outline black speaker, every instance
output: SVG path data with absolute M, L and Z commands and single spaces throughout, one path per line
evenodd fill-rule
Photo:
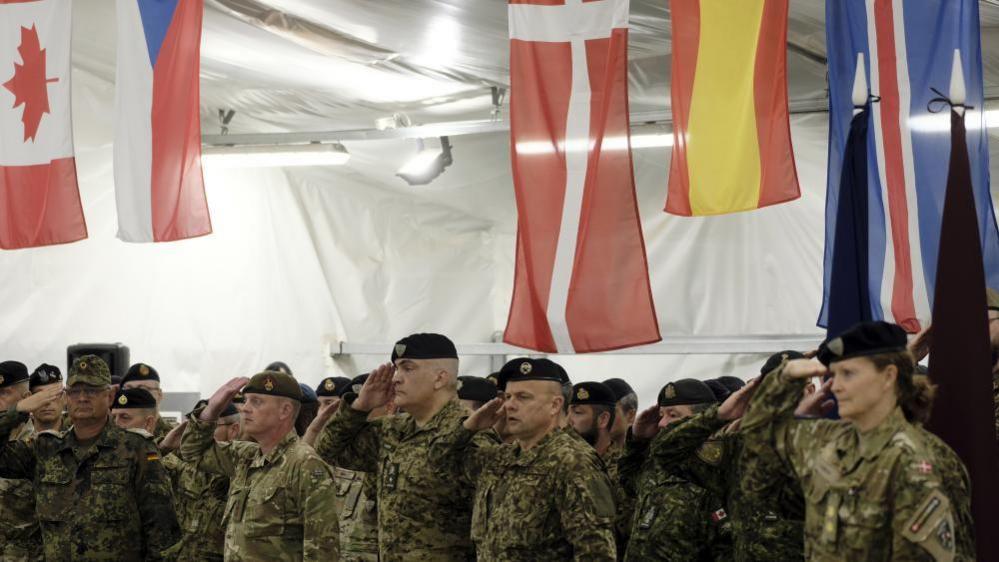
M 124 376 L 130 366 L 130 355 L 128 347 L 120 343 L 112 344 L 78 344 L 67 347 L 67 376 L 70 367 L 76 358 L 85 355 L 96 355 L 106 362 L 110 370 L 111 376 L 117 380 Z

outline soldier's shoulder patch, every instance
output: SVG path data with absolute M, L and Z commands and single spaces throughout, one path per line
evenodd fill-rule
M 709 440 L 702 445 L 696 452 L 697 457 L 704 462 L 711 465 L 717 465 L 721 463 L 724 457 L 724 449 L 722 443 L 716 440 Z
M 949 498 L 938 489 L 934 489 L 926 496 L 910 519 L 906 523 L 902 533 L 905 539 L 920 546 L 937 561 L 952 561 L 956 554 L 956 545 L 954 519 Z

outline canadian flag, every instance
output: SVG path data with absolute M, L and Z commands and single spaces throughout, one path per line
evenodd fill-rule
M 518 212 L 517 260 L 512 303 L 504 341 L 536 350 L 564 353 L 602 351 L 654 342 L 661 339 L 651 294 L 646 257 L 635 192 L 630 147 L 627 78 L 629 0 L 510 0 L 508 5 L 510 40 L 511 93 L 511 153 Z
M 71 242 L 88 237 L 78 189 L 71 123 L 71 0 L 0 0 L 0 248 L 13 249 Z

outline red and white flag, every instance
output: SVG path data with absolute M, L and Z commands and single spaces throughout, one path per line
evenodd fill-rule
M 0 0 L 0 249 L 15 249 L 71 242 L 86 238 L 87 232 L 78 189 L 71 123 L 71 0 Z
M 646 257 L 635 193 L 630 147 L 627 83 L 627 57 L 629 0 L 510 0 L 508 7 L 510 40 L 511 94 L 511 154 L 518 210 L 517 258 L 513 296 L 504 342 L 547 352 L 571 353 L 610 350 L 661 340 L 650 288 Z

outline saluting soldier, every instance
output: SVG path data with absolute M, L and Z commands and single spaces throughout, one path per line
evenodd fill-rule
M 805 527 L 805 557 L 809 560 L 864 560 L 873 561 L 974 560 L 974 532 L 970 514 L 969 476 L 954 452 L 918 424 L 926 420 L 932 399 L 929 386 L 917 386 L 913 381 L 914 359 L 906 348 L 906 332 L 896 325 L 883 322 L 862 323 L 821 345 L 817 360 L 796 360 L 784 363 L 762 381 L 741 424 L 746 449 L 761 455 L 774 455 L 791 466 L 802 485 L 806 500 Z M 818 392 L 832 392 L 837 399 L 841 420 L 799 419 L 793 414 L 809 378 L 832 374 L 832 378 Z
M 383 561 L 468 561 L 476 559 L 470 537 L 472 487 L 460 473 L 429 452 L 431 445 L 441 439 L 444 432 L 451 431 L 464 414 L 456 395 L 459 362 L 456 349 L 451 340 L 441 334 L 414 334 L 396 342 L 391 355 L 392 364 L 383 365 L 372 372 L 358 394 L 349 393 L 319 439 L 317 450 L 330 465 L 376 474 L 380 556 Z M 391 399 L 406 413 L 369 420 L 370 411 L 388 404 Z M 484 435 L 479 438 L 485 442 L 491 438 Z
M 65 411 L 65 397 L 63 396 L 31 414 L 31 421 L 35 431 L 39 432 L 49 430 L 58 432 L 67 429 L 69 425 L 67 415 Z M 29 378 L 29 388 L 32 394 L 51 386 L 57 386 L 62 389 L 63 377 L 60 369 L 56 366 L 43 363 L 36 368 Z
M 337 517 L 332 469 L 319 458 L 311 447 L 301 441 L 294 429 L 301 398 L 301 388 L 293 376 L 280 372 L 264 371 L 249 379 L 242 377 L 233 379 L 221 387 L 201 410 L 192 414 L 181 442 L 180 456 L 182 460 L 197 463 L 198 469 L 229 477 L 230 485 L 226 509 L 225 560 L 230 562 L 268 560 L 309 561 L 336 560 L 339 554 Z M 215 438 L 218 420 L 240 388 L 245 398 L 241 411 L 243 430 L 255 442 L 237 441 L 218 443 Z
M 15 562 L 41 559 L 41 533 L 35 514 L 34 491 L 30 480 L 0 478 L 0 560 Z M 13 407 L 22 399 L 30 395 L 30 384 L 27 368 L 24 364 L 14 361 L 5 361 L 0 364 L 0 410 L 5 411 Z M 35 434 L 31 420 L 25 420 L 22 424 L 11 429 L 8 439 L 12 441 L 29 442 Z
M 129 368 L 122 380 L 120 385 L 121 389 L 130 389 L 141 388 L 149 392 L 156 399 L 156 422 L 152 433 L 157 444 L 178 424 L 163 419 L 159 413 L 159 406 L 163 398 L 160 375 L 156 369 L 146 363 L 136 363 Z
M 120 429 L 110 422 L 109 410 L 113 399 L 110 371 L 104 361 L 92 354 L 75 359 L 68 374 L 68 405 L 73 428 L 61 433 L 49 431 L 39 433 L 32 442 L 7 441 L 11 431 L 28 419 L 28 413 L 62 396 L 62 388 L 53 386 L 24 398 L 0 417 L 0 477 L 32 480 L 35 492 L 36 513 L 41 526 L 45 559 L 50 562 L 106 561 L 111 560 L 131 562 L 163 560 L 163 552 L 179 540 L 179 530 L 172 505 L 168 477 L 159 460 L 159 453 L 151 440 L 136 433 Z
M 480 561 L 578 560 L 611 561 L 616 559 L 614 532 L 615 506 L 609 480 L 596 452 L 581 439 L 573 437 L 559 426 L 563 410 L 563 381 L 568 378 L 561 366 L 547 359 L 518 358 L 507 363 L 501 372 L 506 381 L 505 398 L 496 398 L 475 412 L 449 435 L 449 456 L 476 482 L 472 532 Z M 479 444 L 474 441 L 475 432 L 490 430 L 499 416 L 506 416 L 509 429 L 515 437 L 515 444 Z

